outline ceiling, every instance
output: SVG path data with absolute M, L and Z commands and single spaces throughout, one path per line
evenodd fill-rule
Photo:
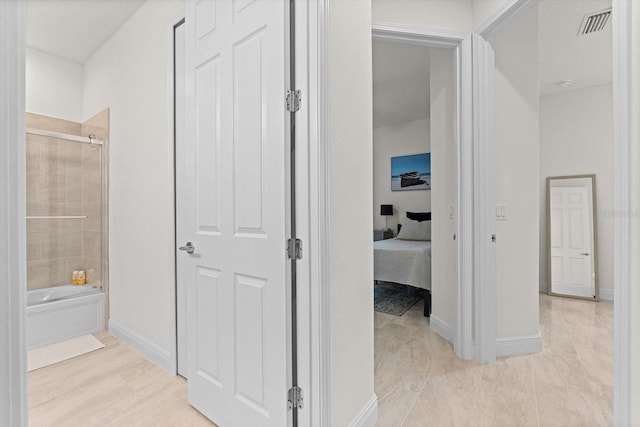
M 542 96 L 574 89 L 608 83 L 612 82 L 612 45 L 611 18 L 602 31 L 582 36 L 577 35 L 581 24 L 585 15 L 611 8 L 611 0 L 541 0 L 539 8 L 539 53 L 540 91 Z M 373 40 L 373 126 L 378 127 L 401 123 L 429 117 L 430 111 L 429 72 L 429 48 L 412 45 L 377 41 Z M 572 80 L 571 86 L 564 88 L 557 83 L 565 80 Z
M 142 5 L 147 0 L 28 0 L 27 42 L 28 46 L 75 62 L 79 64 L 83 64 L 127 21 Z
M 579 28 L 585 15 L 611 8 L 611 0 L 544 0 L 540 2 L 539 15 L 539 21 L 540 83 L 541 95 L 546 95 L 563 91 L 612 82 L 612 24 L 610 18 L 603 30 L 578 37 Z M 566 88 L 562 88 L 557 84 L 564 80 L 572 80 L 571 85 Z
M 387 126 L 429 117 L 430 113 L 429 53 L 429 48 L 420 46 L 377 41 L 373 40 L 373 127 Z

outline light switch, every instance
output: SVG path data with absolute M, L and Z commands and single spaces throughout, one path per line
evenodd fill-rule
M 453 206 L 450 205 L 448 208 L 448 218 L 454 218 L 454 210 Z
M 498 204 L 497 206 L 496 204 L 496 219 L 499 220 L 507 220 L 506 205 L 502 204 Z

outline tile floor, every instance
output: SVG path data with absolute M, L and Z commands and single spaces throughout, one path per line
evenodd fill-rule
M 430 330 L 420 302 L 402 317 L 375 313 L 376 390 L 379 406 L 379 426 L 603 426 L 612 424 L 613 303 L 556 298 L 540 295 L 540 319 L 545 349 L 539 354 L 498 359 L 496 364 L 485 365 L 459 359 L 454 355 L 450 344 Z M 107 346 L 103 349 L 29 373 L 30 426 L 213 426 L 210 422 L 186 403 L 186 382 L 180 377 L 173 377 L 106 333 L 96 335 Z
M 105 344 L 105 348 L 53 365 L 30 372 L 28 376 L 29 384 L 29 425 L 33 427 L 136 426 L 152 427 L 161 426 L 214 426 L 186 402 L 186 382 L 183 378 L 170 375 L 107 333 L 102 333 L 95 336 Z
M 612 425 L 613 365 L 613 304 L 609 302 L 595 302 L 555 297 L 540 294 L 540 319 L 544 348 L 540 354 L 499 358 L 496 364 L 482 365 L 476 362 L 459 359 L 453 353 L 451 345 L 429 329 L 427 320 L 422 315 L 422 306 L 420 302 L 401 317 L 375 312 L 375 375 L 379 409 L 378 426 L 605 426 Z

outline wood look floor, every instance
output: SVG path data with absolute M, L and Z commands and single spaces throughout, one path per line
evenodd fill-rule
M 419 303 L 401 317 L 375 312 L 375 386 L 378 399 L 379 426 L 612 426 L 613 388 L 613 304 L 609 302 L 598 302 L 552 297 L 540 294 L 540 327 L 543 338 L 544 350 L 538 354 L 501 358 L 494 364 L 482 365 L 476 362 L 461 360 L 454 355 L 451 345 L 428 328 L 428 320 L 422 316 L 422 305 Z
M 29 425 L 34 427 L 65 426 L 73 427 L 98 426 L 215 426 L 186 402 L 186 382 L 183 378 L 170 375 L 107 333 L 94 335 L 105 344 L 105 348 L 53 365 L 29 372 Z

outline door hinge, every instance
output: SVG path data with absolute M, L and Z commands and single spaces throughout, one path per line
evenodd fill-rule
M 299 239 L 287 239 L 287 255 L 288 259 L 302 259 L 302 241 Z
M 294 386 L 288 390 L 288 409 L 290 410 L 294 408 L 299 409 L 303 409 L 303 392 L 301 388 L 297 386 Z
M 288 90 L 286 94 L 286 105 L 287 111 L 293 113 L 297 112 L 300 108 L 301 104 L 301 90 Z

